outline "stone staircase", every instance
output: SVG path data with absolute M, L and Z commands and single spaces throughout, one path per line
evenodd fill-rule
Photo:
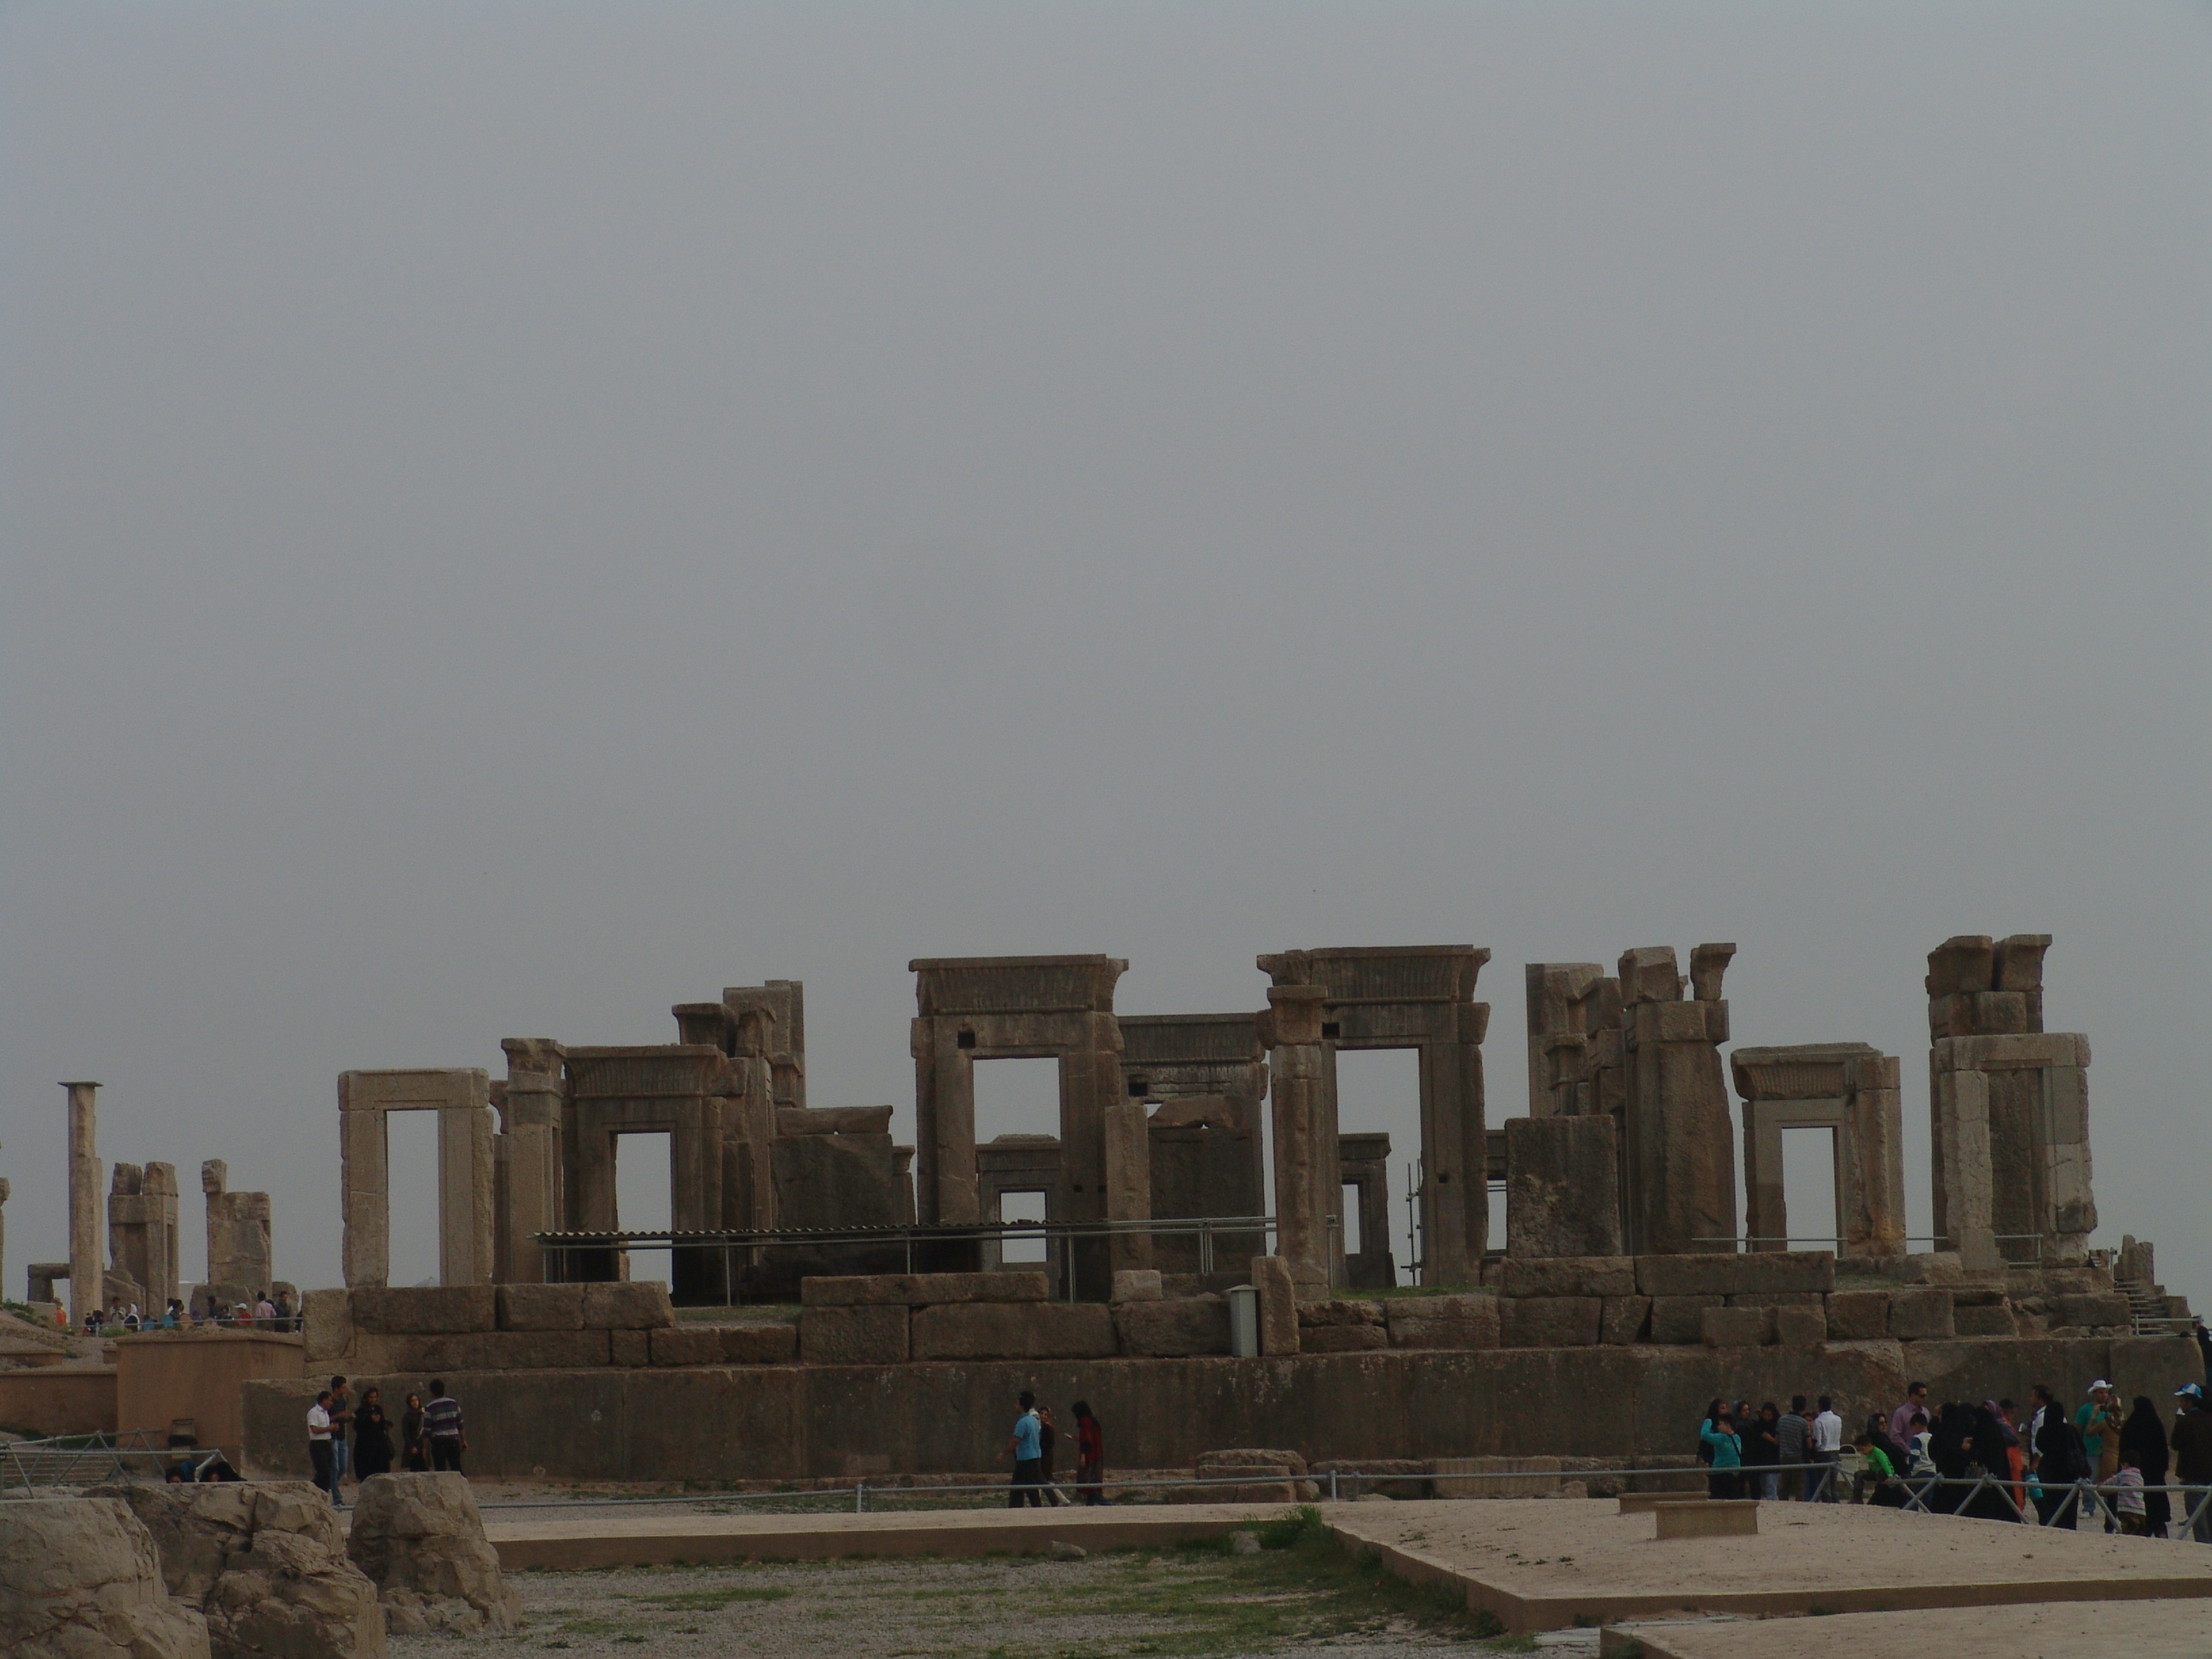
M 2172 1310 L 2172 1301 L 2160 1287 L 2137 1279 L 2115 1279 L 2115 1288 L 2127 1297 L 2130 1307 L 2132 1331 L 2137 1335 L 2185 1334 L 2192 1328 L 2193 1322 L 2185 1312 L 2177 1316 Z

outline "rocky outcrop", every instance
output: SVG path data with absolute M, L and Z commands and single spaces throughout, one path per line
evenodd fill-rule
M 465 1476 L 452 1473 L 374 1475 L 360 1486 L 348 1548 L 352 1560 L 375 1584 L 391 1631 L 400 1635 L 438 1629 L 465 1632 L 511 1631 L 519 1620 L 520 1597 L 504 1584 L 496 1553 L 486 1539 L 478 1507 Z
M 386 1628 L 373 1583 L 347 1559 L 343 1531 L 325 1493 L 307 1482 L 123 1485 L 100 1489 L 100 1495 L 126 1504 L 153 1539 L 167 1594 L 205 1617 L 212 1659 L 384 1659 Z
M 208 1626 L 199 1613 L 169 1598 L 153 1539 L 127 1505 L 111 1498 L 15 1499 L 0 1504 L 0 1651 L 15 1659 L 210 1659 Z

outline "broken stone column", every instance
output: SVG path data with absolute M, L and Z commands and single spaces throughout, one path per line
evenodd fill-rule
M 118 1163 L 113 1166 L 107 1202 L 109 1253 L 114 1273 L 138 1286 L 143 1310 L 157 1314 L 176 1296 L 179 1282 L 176 1184 L 173 1166 L 159 1163 L 141 1166 Z
M 1619 1179 L 1615 1121 L 1602 1114 L 1514 1118 L 1504 1124 L 1507 1164 L 1507 1253 L 1510 1257 L 1616 1256 L 1624 1254 L 1618 1204 Z
M 227 1164 L 222 1160 L 206 1160 L 201 1172 L 205 1212 L 207 1288 L 221 1293 L 218 1298 L 234 1305 L 274 1282 L 270 1198 L 266 1192 L 231 1192 L 227 1188 Z
M 1535 963 L 1524 964 L 1527 1009 L 1529 1115 L 1536 1118 L 1583 1111 L 1580 1091 L 1587 1079 L 1589 1043 L 1584 1021 L 1589 992 L 1604 975 L 1599 964 L 1583 963 Z
M 500 1253 L 507 1278 L 512 1282 L 537 1283 L 544 1280 L 544 1259 L 534 1236 L 562 1230 L 562 1164 L 563 1052 L 559 1042 L 545 1038 L 510 1038 L 501 1041 L 508 1064 L 501 1110 L 507 1146 Z
M 1931 1123 L 1936 1182 L 1936 1231 L 1947 1245 L 1985 1267 L 2004 1260 L 2082 1261 L 2096 1222 L 2087 1116 L 2087 1038 L 2081 1034 L 2044 1031 L 2042 969 L 2050 935 L 2015 935 L 1996 942 L 1985 936 L 1956 936 L 1929 954 L 1926 987 L 1929 1000 Z
M 1783 1182 L 1782 1133 L 1790 1127 L 1826 1128 L 1832 1132 L 1838 1253 L 1849 1258 L 1901 1255 L 1905 1249 L 1904 1183 L 1899 1061 L 1863 1043 L 1737 1048 L 1730 1058 L 1737 1091 L 1742 1101 L 1747 1237 L 1755 1252 L 1792 1249 Z
M 69 1138 L 70 1308 L 72 1325 L 81 1327 L 85 1317 L 101 1304 L 104 1273 L 100 1239 L 100 1166 L 96 1141 L 96 1081 L 64 1081 L 60 1085 L 68 1091 Z
M 1734 1132 L 1719 1046 L 1729 1040 L 1729 1005 L 1720 995 L 1723 975 L 1735 946 L 1707 943 L 1692 951 L 1691 982 L 1700 994 L 1686 1001 L 1674 951 L 1669 946 L 1631 950 L 1620 960 L 1619 981 L 1623 1007 L 1626 1189 L 1627 1247 L 1633 1255 L 1734 1252 L 1736 1231 Z
M 1277 1223 L 1277 1251 L 1293 1282 L 1304 1294 L 1326 1291 L 1331 1282 L 1333 1261 L 1339 1244 L 1328 1224 L 1340 1205 L 1340 1175 L 1337 1164 L 1337 1129 L 1324 1075 L 1321 1027 L 1324 991 L 1317 984 L 1271 986 L 1261 1034 L 1269 1051 Z

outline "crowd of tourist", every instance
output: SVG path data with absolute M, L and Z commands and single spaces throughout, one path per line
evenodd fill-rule
M 194 1310 L 179 1298 L 170 1298 L 160 1314 L 143 1313 L 136 1302 L 118 1310 L 94 1309 L 86 1315 L 82 1331 L 89 1337 L 116 1331 L 125 1334 L 215 1328 L 256 1328 L 283 1333 L 298 1332 L 301 1318 L 289 1291 L 262 1291 L 251 1300 L 234 1304 L 209 1302 Z
M 1925 1382 L 1913 1382 L 1893 1410 L 1874 1413 L 1850 1438 L 1857 1463 L 1844 1487 L 1843 1420 L 1827 1395 L 1809 1413 L 1804 1395 L 1793 1396 L 1787 1412 L 1771 1402 L 1711 1401 L 1698 1427 L 1698 1453 L 1713 1498 L 1863 1504 L 2008 1522 L 2017 1521 L 2162 1538 L 2185 1535 L 2212 1544 L 2212 1507 L 2203 1489 L 2212 1486 L 2212 1406 L 2197 1382 L 2175 1391 L 2180 1405 L 2170 1429 L 2149 1396 L 2137 1395 L 2127 1407 L 2108 1382 L 2099 1378 L 2076 1408 L 2045 1384 L 2033 1389 L 2026 1409 L 2008 1398 L 1934 1405 Z
M 462 1410 L 441 1378 L 431 1381 L 428 1403 L 418 1391 L 407 1393 L 396 1425 L 383 1405 L 380 1388 L 369 1384 L 356 1401 L 346 1376 L 333 1376 L 307 1413 L 307 1444 L 314 1483 L 327 1492 L 334 1506 L 344 1507 L 341 1484 L 349 1471 L 357 1483 L 399 1468 L 409 1472 L 461 1472 L 467 1445 Z

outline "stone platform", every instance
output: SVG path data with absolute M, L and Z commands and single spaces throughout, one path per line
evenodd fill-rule
M 1919 1659 L 1936 1652 L 1948 1659 L 2077 1659 L 2078 1656 L 2125 1655 L 2130 1659 L 2200 1659 L 2212 1650 L 2212 1613 L 2200 1600 L 2166 1601 L 2081 1601 L 1845 1614 L 1788 1623 L 1644 1625 L 1603 1633 L 1601 1654 L 1659 1659 L 1760 1659 L 1784 1652 L 1796 1659 Z
M 1331 1525 L 1345 1542 L 1374 1548 L 1401 1577 L 1463 1588 L 1470 1607 L 1492 1613 L 1515 1632 L 1696 1612 L 1758 1616 L 1942 1608 L 1995 1608 L 2025 1603 L 2188 1601 L 2201 1633 L 2212 1633 L 2212 1547 L 1844 1505 L 1761 1504 L 1757 1536 L 1659 1541 L 1653 1514 L 1622 1515 L 1603 1500 L 1499 1500 L 1323 1506 Z M 1821 1619 L 1790 1627 L 1790 1641 L 1758 1645 L 1711 1649 L 1712 1653 L 1809 1652 L 1796 1638 L 1830 1623 Z M 2128 1645 L 2094 1640 L 2068 1651 L 2118 1653 Z M 1721 1640 L 1701 1627 L 1697 1641 Z

